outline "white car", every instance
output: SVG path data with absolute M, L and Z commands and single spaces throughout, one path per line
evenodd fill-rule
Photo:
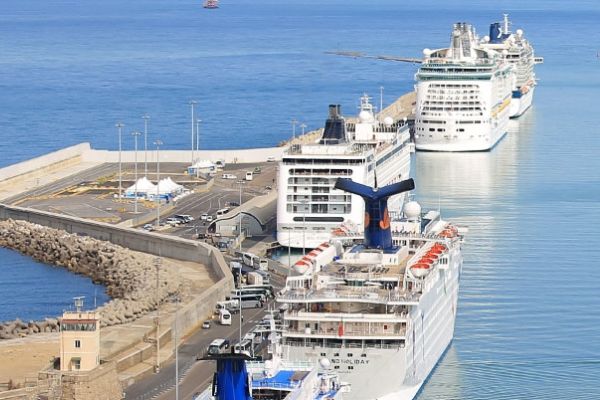
M 233 180 L 237 179 L 237 176 L 232 174 L 222 174 L 222 179 L 228 179 Z
M 201 220 L 206 221 L 209 216 L 207 213 L 203 213 L 200 218 Z
M 210 215 L 208 215 L 206 219 L 207 222 L 211 222 L 213 221 L 213 217 Z
M 273 156 L 269 156 L 266 161 L 269 162 L 275 162 L 276 160 L 277 159 Z

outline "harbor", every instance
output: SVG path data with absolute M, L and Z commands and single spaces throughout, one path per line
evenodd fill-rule
M 161 0 L 153 5 L 101 3 L 93 13 L 86 6 L 33 9 L 8 2 L 4 88 L 2 166 L 0 170 L 0 233 L 4 294 L 0 307 L 8 317 L 0 325 L 0 398 L 209 399 L 224 392 L 213 372 L 218 363 L 245 363 L 250 396 L 266 399 L 275 384 L 285 392 L 322 382 L 308 397 L 407 399 L 591 398 L 597 393 L 593 309 L 598 277 L 589 259 L 599 236 L 596 224 L 597 204 L 593 103 L 584 101 L 599 90 L 592 69 L 597 63 L 585 45 L 598 34 L 593 28 L 597 10 L 588 5 L 554 6 L 533 3 L 534 11 L 506 3 L 504 11 L 480 6 L 402 5 L 408 17 L 398 26 L 398 5 L 385 2 L 368 9 L 352 3 L 313 6 L 231 3 L 207 10 L 202 2 L 171 7 Z M 358 195 L 374 196 L 413 177 L 415 188 L 373 208 Z M 268 362 L 274 354 L 251 339 L 274 348 L 263 328 L 274 320 L 282 348 L 279 369 Z M 240 287 L 270 279 L 273 295 L 243 301 Z M 410 162 L 409 176 L 397 160 L 397 175 L 385 164 L 395 155 Z M 235 298 L 255 306 L 235 315 Z M 25 38 L 38 24 L 44 33 L 34 42 Z M 576 22 L 578 30 L 560 29 L 566 19 Z M 354 29 L 357 14 L 370 30 Z M 561 243 L 569 251 L 550 251 L 551 243 Z M 515 80 L 503 76 L 512 62 Z M 223 359 L 208 356 L 217 345 Z M 82 354 L 91 346 L 98 341 L 97 353 Z M 366 91 L 373 113 L 360 99 Z M 29 301 L 32 313 L 20 319 Z M 489 122 L 490 132 L 476 128 Z M 577 293 L 566 305 L 564 295 Z M 586 279 L 573 279 L 575 269 Z

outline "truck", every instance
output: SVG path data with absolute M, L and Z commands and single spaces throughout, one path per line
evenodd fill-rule
M 257 272 L 253 271 L 247 274 L 247 283 L 250 285 L 262 285 L 264 284 L 263 280 L 263 276 Z

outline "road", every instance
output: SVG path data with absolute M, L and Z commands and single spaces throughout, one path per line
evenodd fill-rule
M 233 346 L 239 339 L 239 314 L 234 316 L 231 326 L 221 326 L 214 320 L 210 329 L 200 329 L 190 335 L 179 347 L 179 366 L 180 375 L 179 400 L 190 400 L 195 393 L 204 391 L 212 381 L 214 366 L 208 361 L 196 361 L 197 355 L 203 355 L 211 341 L 218 338 L 229 339 Z M 125 390 L 126 399 L 143 400 L 153 399 L 166 400 L 175 399 L 175 366 L 174 357 L 161 366 L 161 371 L 157 374 L 149 375 L 139 380 Z M 266 315 L 269 305 L 274 305 L 273 300 L 262 308 L 243 310 L 242 336 L 248 332 Z M 285 280 L 272 274 L 271 280 L 275 290 L 282 289 Z

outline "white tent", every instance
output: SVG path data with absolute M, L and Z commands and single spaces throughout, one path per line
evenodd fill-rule
M 141 195 L 146 195 L 156 193 L 156 185 L 155 185 L 145 177 L 142 177 L 133 185 L 127 188 L 125 192 L 126 196 L 135 196 L 136 190 L 138 195 L 143 194 Z
M 208 160 L 199 160 L 194 163 L 194 164 L 187 168 L 189 176 L 190 175 L 196 175 L 200 173 L 206 173 L 204 174 L 212 173 L 216 171 L 216 167 L 215 164 Z
M 168 177 L 159 181 L 158 186 L 158 190 L 161 195 L 168 194 L 168 195 L 181 193 L 184 189 L 184 187 L 183 186 L 176 183 L 169 177 Z

